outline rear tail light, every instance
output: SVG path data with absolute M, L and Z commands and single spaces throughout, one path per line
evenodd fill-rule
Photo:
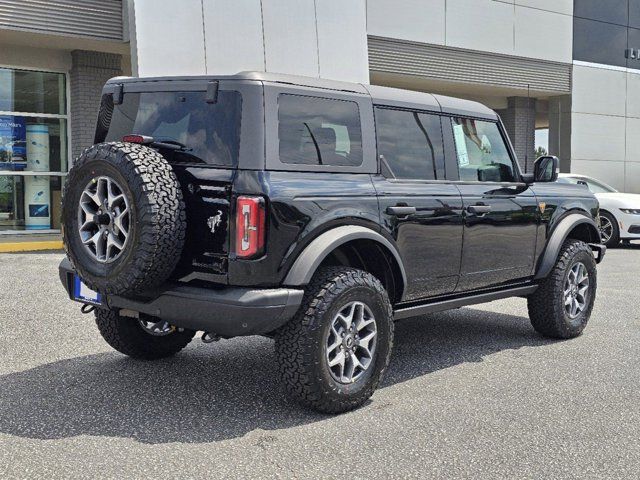
M 259 256 L 264 252 L 265 234 L 265 209 L 264 200 L 260 197 L 241 196 L 237 198 L 236 209 L 236 255 L 240 258 L 251 258 Z

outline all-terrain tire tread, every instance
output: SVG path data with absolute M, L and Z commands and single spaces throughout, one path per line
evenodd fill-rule
M 119 352 L 133 358 L 147 360 L 154 360 L 173 356 L 187 346 L 194 336 L 195 332 L 188 330 L 173 333 L 166 336 L 153 336 L 143 331 L 136 319 L 119 316 L 116 311 L 105 309 L 95 309 L 95 321 L 102 336 L 109 345 Z
M 78 177 L 83 166 L 94 161 L 104 159 L 117 168 L 126 179 L 134 197 L 134 204 L 137 211 L 137 221 L 134 227 L 140 230 L 139 241 L 132 257 L 132 264 L 127 266 L 117 278 L 106 282 L 96 278 L 82 263 L 66 237 L 77 233 L 64 229 L 64 244 L 66 253 L 74 268 L 89 287 L 107 294 L 121 294 L 127 292 L 137 292 L 157 287 L 169 277 L 176 267 L 185 243 L 186 229 L 186 214 L 182 192 L 176 176 L 171 166 L 161 154 L 150 148 L 142 145 L 120 142 L 113 142 L 94 145 L 81 154 L 68 174 L 64 189 L 64 196 L 67 197 L 70 188 L 84 188 L 84 185 L 78 186 Z M 69 205 L 63 202 L 63 218 L 69 218 L 66 209 L 76 209 L 77 205 Z
M 581 334 L 584 327 L 577 329 L 569 327 L 565 319 L 565 313 L 561 303 L 556 300 L 562 295 L 564 289 L 565 273 L 572 260 L 582 252 L 587 253 L 595 270 L 595 261 L 590 248 L 585 242 L 571 238 L 566 240 L 561 248 L 558 258 L 554 267 L 547 277 L 543 280 L 536 291 L 528 297 L 528 312 L 531 323 L 535 330 L 542 335 L 551 338 L 566 339 L 575 337 Z M 595 275 L 590 278 L 591 297 L 586 316 L 589 317 L 594 303 L 597 284 Z
M 336 400 L 329 397 L 316 377 L 313 367 L 314 362 L 310 331 L 320 328 L 319 320 L 332 305 L 331 300 L 346 289 L 357 286 L 366 286 L 376 291 L 383 299 L 389 319 L 393 319 L 393 310 L 386 291 L 378 279 L 365 271 L 344 267 L 327 267 L 319 270 L 314 276 L 306 289 L 301 307 L 295 317 L 278 331 L 276 337 L 276 352 L 280 376 L 288 393 L 303 406 L 325 413 L 338 413 L 348 411 L 358 407 L 371 396 L 377 387 L 388 365 L 393 343 L 393 320 L 389 321 L 389 347 L 387 356 L 378 360 L 384 363 L 379 375 L 373 378 L 371 383 L 355 398 Z

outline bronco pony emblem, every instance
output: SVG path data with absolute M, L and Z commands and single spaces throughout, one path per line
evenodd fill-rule
M 219 226 L 222 220 L 222 215 L 223 215 L 222 211 L 218 210 L 217 214 L 213 216 L 208 218 L 207 223 L 207 224 L 211 231 L 211 233 L 215 233 L 216 228 Z

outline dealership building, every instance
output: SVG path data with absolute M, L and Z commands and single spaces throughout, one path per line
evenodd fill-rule
M 561 170 L 594 176 L 622 191 L 640 193 L 640 55 L 640 0 L 55 0 L 0 0 L 0 235 L 34 232 L 56 234 L 59 230 L 61 186 L 74 157 L 93 142 L 94 125 L 103 82 L 114 76 L 211 75 L 257 70 L 375 84 L 456 96 L 479 101 L 500 112 L 522 166 L 530 171 L 534 156 L 536 131 L 543 132 L 547 150 L 561 158 Z

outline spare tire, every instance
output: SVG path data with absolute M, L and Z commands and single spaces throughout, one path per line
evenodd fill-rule
M 114 142 L 95 145 L 84 151 L 69 172 L 65 183 L 62 209 L 63 235 L 65 250 L 77 273 L 90 288 L 105 294 L 139 293 L 156 288 L 168 279 L 178 263 L 185 240 L 186 217 L 182 192 L 176 176 L 171 166 L 161 154 L 151 148 L 138 144 Z

